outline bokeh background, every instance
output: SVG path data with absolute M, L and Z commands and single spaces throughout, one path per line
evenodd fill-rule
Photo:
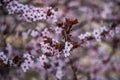
M 73 50 L 69 58 L 61 58 L 59 61 L 63 68 L 62 79 L 60 80 L 94 80 L 89 78 L 91 77 L 89 76 L 96 77 L 95 80 L 120 80 L 120 41 L 116 42 L 116 39 L 120 39 L 120 35 L 115 35 L 115 37 L 114 38 L 110 38 L 99 43 L 94 40 L 89 43 L 91 44 L 86 47 L 76 48 L 78 49 Z M 66 18 L 75 19 L 77 18 L 79 22 L 75 27 L 73 30 L 71 34 L 77 37 L 79 34 L 83 34 L 88 31 L 91 32 L 95 29 L 101 28 L 101 27 L 105 26 L 109 27 L 114 22 L 120 19 L 120 0 L 19 0 L 20 3 L 31 5 L 38 7 L 50 6 L 58 8 L 59 21 L 64 21 L 65 19 Z M 2 5 L 2 3 L 0 3 L 0 51 L 5 51 L 8 56 L 14 55 L 12 56 L 19 54 L 17 55 L 23 54 L 23 52 L 28 49 L 27 48 L 28 44 L 33 40 L 30 36 L 26 39 L 23 38 L 23 33 L 28 31 L 30 29 L 36 29 L 36 28 L 41 30 L 47 27 L 55 26 L 52 23 L 44 21 L 31 22 L 31 23 L 21 20 L 15 15 L 9 15 L 6 10 Z M 11 68 L 13 69 L 0 68 L 0 80 L 56 80 L 56 75 L 55 75 L 48 73 L 45 72 L 50 70 L 43 69 L 39 71 L 39 70 L 35 69 L 31 69 L 25 73 L 24 73 L 19 69 Z M 104 64 L 100 62 L 101 60 L 105 59 L 110 55 L 111 55 L 110 60 L 106 63 Z

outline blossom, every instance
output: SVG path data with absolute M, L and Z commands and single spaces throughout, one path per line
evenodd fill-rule
M 27 63 L 22 63 L 21 66 L 22 69 L 25 73 L 29 68 L 29 67 Z
M 52 15 L 50 15 L 51 20 L 52 18 L 53 23 L 57 22 L 57 16 L 58 14 L 56 10 L 54 9 L 51 10 Z
M 45 37 L 50 37 L 50 33 L 47 28 L 46 29 L 45 28 L 43 32 L 42 30 L 42 36 Z
M 71 56 L 70 55 L 70 51 L 64 49 L 63 52 L 65 57 Z
M 32 56 L 28 53 L 24 53 L 23 57 L 25 58 L 29 58 L 28 59 Z
M 35 58 L 33 56 L 28 53 L 24 53 L 23 57 L 28 60 L 32 60 L 32 58 Z
M 91 32 L 87 32 L 83 35 L 86 37 L 90 37 L 92 35 Z
M 95 36 L 96 41 L 101 42 L 101 36 Z
M 23 63 L 21 65 L 22 70 L 25 72 L 31 67 L 33 67 L 31 66 L 35 63 L 34 62 L 31 55 L 27 53 L 26 52 L 23 56 L 25 59 Z
M 43 66 L 45 62 L 47 62 L 48 61 L 46 55 L 43 55 L 39 57 L 38 60 L 39 62 L 40 60 L 40 64 Z
M 48 52 L 49 53 L 53 51 L 52 47 L 50 47 L 48 43 L 41 42 L 40 45 L 41 43 L 41 50 L 43 53 L 47 53 Z
M 29 66 L 27 67 L 32 67 L 32 66 L 34 62 L 32 59 L 26 59 L 24 62 Z
M 108 30 L 109 29 L 105 26 L 101 27 L 100 30 L 101 34 L 103 32 L 107 32 Z
M 59 50 L 55 49 L 54 52 L 55 57 L 60 57 L 60 53 Z
M 115 34 L 116 33 L 112 30 L 111 31 L 110 29 L 109 34 L 112 38 Z
M 0 59 L 3 60 L 4 63 L 7 64 L 8 60 L 7 56 L 3 53 L 5 52 L 0 52 Z
M 58 27 L 55 28 L 55 33 L 60 34 L 62 32 L 62 28 Z
M 52 44 L 54 45 L 58 43 L 59 43 L 59 41 L 55 39 L 52 39 Z
M 84 36 L 86 35 L 82 34 L 77 37 L 81 40 L 82 40 L 86 37 Z
M 101 35 L 99 34 L 101 34 L 100 30 L 96 29 L 98 30 L 94 30 L 93 33 L 93 35 L 98 42 L 102 41 L 101 40 Z
M 69 42 L 65 42 L 65 48 L 68 52 L 69 51 L 72 49 L 73 45 Z
M 63 50 L 64 56 L 66 57 L 70 56 L 70 50 L 72 49 L 73 45 L 69 42 L 65 42 L 65 48 Z
M 99 29 L 95 29 L 92 34 L 94 35 L 92 36 L 99 36 L 101 32 L 100 31 Z

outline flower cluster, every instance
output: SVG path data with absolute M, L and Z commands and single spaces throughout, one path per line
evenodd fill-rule
M 65 47 L 63 51 L 65 57 L 66 57 L 70 55 L 70 51 L 73 47 L 73 46 L 70 42 L 66 42 L 65 45 Z
M 32 46 L 33 44 L 35 45 L 32 51 L 33 53 L 33 51 L 38 53 L 38 51 L 40 51 L 44 54 L 46 55 L 60 57 L 58 56 L 62 55 L 66 57 L 68 57 L 70 54 L 71 49 L 72 51 L 73 46 L 74 46 L 72 42 L 66 39 L 70 39 L 70 33 L 69 35 L 70 31 L 69 31 L 71 27 L 72 29 L 73 24 L 75 24 L 79 21 L 75 20 L 77 19 L 73 20 L 66 19 L 66 21 L 62 23 L 57 23 L 57 27 L 50 28 L 46 28 L 42 31 L 32 30 L 31 35 L 32 33 L 33 38 L 35 35 L 37 38 L 37 40 L 33 40 L 32 42 Z M 37 32 L 37 37 L 36 35 Z M 38 46 L 39 45 L 41 46 Z
M 25 72 L 31 67 L 32 67 L 32 66 L 34 62 L 32 59 L 32 56 L 30 54 L 26 53 L 22 56 L 25 58 L 25 59 L 23 63 L 21 65 L 22 70 Z
M 108 36 L 110 38 L 111 36 L 111 38 L 115 36 L 115 34 L 119 34 L 120 32 L 119 28 L 117 27 L 119 26 L 108 28 L 105 26 L 101 27 L 100 29 L 96 29 L 92 31 L 94 32 L 86 32 L 85 34 L 81 34 L 77 37 L 80 39 L 80 44 L 83 45 L 81 44 L 85 45 L 83 44 L 89 41 L 89 40 L 93 40 L 94 39 L 99 42 L 101 42 L 101 39 L 108 39 Z
M 22 4 L 17 1 L 14 1 L 14 0 L 10 2 L 9 3 L 6 7 L 10 15 L 11 14 L 17 14 L 19 18 L 24 19 L 24 20 L 29 22 L 33 21 L 46 20 L 52 20 L 54 22 L 58 21 L 57 20 L 57 9 L 53 9 L 52 7 L 47 7 L 39 8 L 32 6 L 24 5 Z

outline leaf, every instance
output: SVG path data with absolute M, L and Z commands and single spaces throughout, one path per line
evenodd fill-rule
M 17 66 L 20 66 L 23 61 L 23 59 L 21 57 L 17 56 L 16 55 L 13 59 L 13 61 L 16 65 L 17 63 Z
M 73 20 L 68 19 L 67 17 L 66 19 L 66 24 L 71 25 L 71 26 L 78 23 L 78 20 L 77 19 Z
M 58 22 L 56 24 L 58 27 L 62 27 L 63 26 L 63 22 Z

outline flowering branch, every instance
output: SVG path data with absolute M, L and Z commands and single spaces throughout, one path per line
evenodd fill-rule
M 26 5 L 24 5 L 18 2 L 18 1 L 12 0 L 14 1 L 10 1 L 9 4 L 8 2 L 6 8 L 9 14 L 15 14 L 20 18 L 28 22 L 44 20 L 52 20 L 54 22 L 58 21 L 57 20 L 57 8 L 55 9 L 51 7 L 46 7 L 40 8 L 32 6 Z
M 55 9 L 51 7 L 38 8 L 33 6 L 25 5 L 22 4 L 17 1 L 13 0 L 11 1 L 7 0 L 2 2 L 6 4 L 6 8 L 9 14 L 14 14 L 18 16 L 19 18 L 23 19 L 28 22 L 33 22 L 41 20 L 45 20 L 49 21 L 52 20 L 56 25 L 57 26 L 53 27 L 46 28 L 42 31 L 36 29 L 34 30 L 30 30 L 26 33 L 23 33 L 22 35 L 25 40 L 28 36 L 29 35 L 33 37 L 34 39 L 31 40 L 27 47 L 31 48 L 30 49 L 26 51 L 23 55 L 17 55 L 13 57 L 7 57 L 7 54 L 6 56 L 4 51 L 0 52 L 0 67 L 11 68 L 15 68 L 13 67 L 19 68 L 21 67 L 23 71 L 24 72 L 25 72 L 31 68 L 36 68 L 35 64 L 38 67 L 43 68 L 47 70 L 48 69 L 54 65 L 56 68 L 55 72 L 52 73 L 57 76 L 56 77 L 56 78 L 61 80 L 63 76 L 62 66 L 59 63 L 61 62 L 57 59 L 62 58 L 66 58 L 70 56 L 72 50 L 76 49 L 75 48 L 88 46 L 90 43 L 90 41 L 95 40 L 99 42 L 103 41 L 101 40 L 107 40 L 108 42 L 108 38 L 113 38 L 117 35 L 120 34 L 120 21 L 118 21 L 114 23 L 109 27 L 104 26 L 99 29 L 92 30 L 94 31 L 92 32 L 86 32 L 83 34 L 78 35 L 80 36 L 75 37 L 72 35 L 71 34 L 71 33 L 74 29 L 75 26 L 74 25 L 78 23 L 78 20 L 76 19 L 73 20 L 66 18 L 64 22 L 58 22 L 57 17 L 57 9 Z M 78 80 L 77 79 L 76 73 L 77 69 L 72 63 L 69 65 L 73 65 L 71 66 L 72 70 L 73 68 L 74 80 Z M 101 64 L 107 65 L 105 64 L 109 63 L 109 62 L 112 55 L 111 55 L 106 59 L 104 61 L 103 59 Z M 88 77 L 91 77 L 91 72 L 90 72 L 86 70 L 86 75 L 87 73 Z M 5 30 L 7 28 L 3 25 L 1 32 Z M 94 69 L 93 71 L 96 75 L 97 71 L 98 70 Z M 53 57 L 56 61 L 55 63 L 53 62 L 52 62 Z M 45 73 L 48 74 L 48 71 Z M 50 62 L 51 60 L 51 63 L 48 62 Z
M 44 63 L 48 62 L 47 57 L 52 56 L 60 57 L 60 56 L 64 55 L 66 57 L 70 55 L 70 51 L 74 48 L 75 48 L 86 45 L 86 41 L 87 42 L 90 40 L 96 39 L 97 41 L 101 41 L 101 39 L 107 37 L 105 36 L 110 35 L 112 37 L 116 34 L 118 34 L 120 30 L 119 24 L 117 23 L 116 25 L 112 25 L 110 29 L 106 28 L 108 27 L 103 27 L 97 30 L 94 30 L 93 33 L 89 32 L 87 32 L 84 34 L 82 34 L 78 36 L 79 40 L 78 42 L 75 42 L 70 39 L 73 37 L 69 36 L 70 31 L 72 28 L 74 24 L 78 23 L 79 22 L 75 19 L 76 20 L 72 20 L 66 19 L 66 22 L 64 23 L 60 23 L 58 24 L 57 22 L 58 27 L 52 28 L 45 28 L 42 32 L 34 31 L 34 29 L 31 33 L 31 36 L 36 37 L 37 37 L 37 39 L 34 43 L 35 46 L 32 46 L 33 49 L 31 51 L 39 52 L 38 51 L 40 50 L 42 52 L 42 56 L 40 56 L 37 60 L 40 60 L 41 65 L 45 66 Z M 25 54 L 23 58 L 21 57 L 16 56 L 11 60 L 9 60 L 3 53 L 2 51 L 0 55 L 1 63 L 2 64 L 11 66 L 14 63 L 15 64 L 18 66 L 21 66 L 24 72 L 31 67 L 31 64 L 33 64 L 35 60 L 33 61 L 34 56 L 33 56 L 29 54 Z M 59 37 L 59 40 L 54 39 L 53 36 L 57 36 Z M 61 38 L 58 36 L 64 36 Z M 14 62 L 12 64 L 10 61 Z M 26 63 L 28 64 L 26 67 Z M 35 49 L 36 47 L 37 49 L 37 50 Z M 37 45 L 39 44 L 40 46 Z

